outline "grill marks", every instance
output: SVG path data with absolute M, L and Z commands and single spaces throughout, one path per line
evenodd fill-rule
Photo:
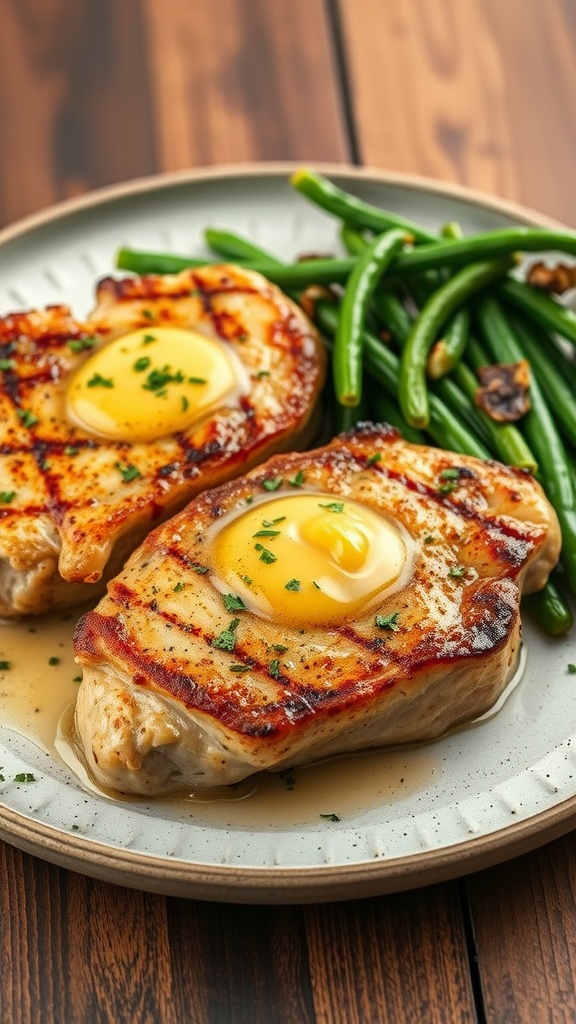
M 359 703 L 359 686 L 366 702 L 388 689 L 408 683 L 416 671 L 453 662 L 455 658 L 472 658 L 505 642 L 517 614 L 518 588 L 506 575 L 521 548 L 524 561 L 535 541 L 526 538 L 527 529 L 474 506 L 472 497 L 480 484 L 472 470 L 463 471 L 463 498 L 448 497 L 408 472 L 372 460 L 364 446 L 330 447 L 316 453 L 274 458 L 245 480 L 234 481 L 198 498 L 188 520 L 183 512 L 184 532 L 190 536 L 183 541 L 149 538 L 144 547 L 143 570 L 161 547 L 162 557 L 157 566 L 159 587 L 152 586 L 153 600 L 147 583 L 142 590 L 126 579 L 111 583 L 109 592 L 113 607 L 101 636 L 105 645 L 112 639 L 120 608 L 152 614 L 177 634 L 195 639 L 192 655 L 171 661 L 171 645 L 151 652 L 134 635 L 127 644 L 121 634 L 113 639 L 114 656 L 130 664 L 134 681 L 162 688 L 191 708 L 206 709 L 208 688 L 213 713 L 226 724 L 252 735 L 259 734 L 253 718 L 267 721 L 266 734 L 292 722 L 323 711 L 328 714 Z M 367 476 L 392 483 L 408 494 L 418 494 L 425 502 L 472 524 L 500 565 L 501 580 L 480 580 L 464 589 L 461 583 L 445 581 L 460 600 L 458 622 L 451 628 L 441 628 L 435 637 L 427 624 L 421 632 L 416 622 L 409 626 L 409 639 L 398 638 L 394 632 L 384 634 L 374 627 L 374 613 L 357 625 L 351 623 L 313 634 L 311 639 L 292 630 L 281 638 L 289 650 L 276 657 L 269 639 L 270 625 L 247 613 L 240 613 L 233 652 L 214 651 L 213 642 L 220 627 L 210 632 L 186 619 L 191 607 L 182 605 L 181 615 L 166 607 L 169 590 L 163 591 L 161 580 L 171 579 L 170 562 L 188 571 L 192 577 L 185 587 L 212 588 L 207 570 L 204 532 L 209 523 L 244 503 L 247 494 L 268 494 L 263 482 L 276 475 L 287 478 L 303 468 L 307 487 L 322 489 L 328 480 L 336 494 L 344 479 L 354 498 L 354 481 Z M 249 691 L 248 679 L 264 680 L 277 694 L 246 713 L 239 707 Z M 234 681 L 235 704 L 230 704 L 230 683 L 221 687 L 217 679 L 228 676 L 231 663 L 245 665 L 247 674 L 239 673 Z M 213 667 L 208 686 L 198 681 L 207 672 L 190 673 L 185 665 L 205 663 Z M 386 429 L 370 433 L 369 441 L 397 443 L 397 433 Z M 417 560 L 413 577 L 425 587 L 426 574 Z M 308 674 L 311 680 L 330 676 L 331 686 L 307 683 Z M 346 653 L 346 670 L 341 672 L 335 652 Z M 397 602 L 409 613 L 410 601 L 400 592 Z M 180 520 L 173 520 L 173 533 L 180 536 Z
M 315 333 L 303 318 L 299 321 L 299 344 L 294 344 L 293 312 L 279 291 L 258 276 L 228 268 L 208 267 L 200 272 L 161 277 L 105 279 L 97 286 L 97 308 L 88 322 L 80 323 L 64 305 L 26 313 L 16 313 L 0 319 L 0 358 L 10 361 L 0 376 L 3 431 L 0 442 L 7 482 L 11 466 L 26 485 L 27 494 L 0 508 L 0 519 L 26 524 L 28 517 L 45 513 L 58 528 L 66 558 L 59 559 L 63 576 L 74 583 L 89 578 L 71 552 L 83 550 L 84 565 L 90 551 L 118 534 L 135 515 L 153 520 L 176 510 L 203 487 L 235 475 L 258 460 L 270 446 L 281 447 L 306 433 L 313 405 L 323 379 L 324 355 Z M 291 355 L 278 376 L 295 397 L 289 408 L 277 401 L 277 413 L 269 411 L 277 381 L 260 380 L 254 372 L 249 394 L 235 397 L 192 425 L 185 433 L 171 435 L 154 442 L 133 444 L 89 437 L 66 420 L 64 407 L 66 378 L 91 354 L 91 345 L 79 350 L 69 342 L 96 337 L 98 345 L 140 328 L 152 334 L 158 325 L 210 332 L 235 349 L 249 376 L 268 358 L 273 345 L 272 330 L 243 344 L 245 314 L 240 303 L 228 317 L 219 311 L 228 296 L 248 301 L 254 297 L 273 310 L 274 325 L 284 322 Z M 126 480 L 120 469 L 132 464 L 139 472 Z M 97 578 L 90 566 L 90 582 Z

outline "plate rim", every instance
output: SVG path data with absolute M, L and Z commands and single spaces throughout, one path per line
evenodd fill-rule
M 492 866 L 530 851 L 567 833 L 576 823 L 576 793 L 557 804 L 509 826 L 450 845 L 391 858 L 381 857 L 349 864 L 311 866 L 235 867 L 230 864 L 207 864 L 130 850 L 67 832 L 6 806 L 0 796 L 0 838 L 20 849 L 59 866 L 115 884 L 168 895 L 215 901 L 274 904 L 333 901 L 388 894 L 451 879 Z M 54 204 L 10 223 L 0 230 L 0 248 L 75 215 L 129 198 L 206 182 L 268 177 L 284 179 L 297 169 L 307 165 L 332 178 L 357 180 L 459 200 L 528 225 L 574 230 L 564 223 L 516 202 L 461 185 L 409 173 L 343 163 L 292 161 L 267 161 L 214 165 L 155 174 L 108 185 Z
M 261 177 L 265 175 L 278 178 L 289 175 L 306 165 L 327 176 L 352 178 L 361 181 L 374 181 L 378 184 L 409 188 L 418 191 L 459 199 L 535 226 L 563 228 L 570 231 L 575 230 L 567 224 L 513 200 L 504 199 L 464 185 L 410 173 L 344 163 L 308 163 L 304 161 L 265 161 L 255 162 L 220 164 L 153 174 L 103 186 L 77 196 L 68 198 L 24 216 L 0 228 L 0 247 L 19 238 L 25 234 L 80 212 L 88 211 L 102 204 L 165 189 L 212 180 Z

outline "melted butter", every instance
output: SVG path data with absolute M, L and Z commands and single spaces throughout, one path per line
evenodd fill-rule
M 243 382 L 243 371 L 226 348 L 217 341 L 189 330 L 153 326 L 123 336 L 95 351 L 70 378 L 67 393 L 67 414 L 70 420 L 90 433 L 116 440 L 147 441 L 186 430 L 193 422 L 232 393 Z
M 39 747 L 52 754 L 59 720 L 65 706 L 75 700 L 80 672 L 73 659 L 72 636 L 77 614 L 65 613 L 29 620 L 0 624 L 0 661 L 9 663 L 10 668 L 0 671 L 0 719 L 3 725 L 32 739 Z
M 402 580 L 409 569 L 408 541 L 395 523 L 365 505 L 351 501 L 338 501 L 331 495 L 300 493 L 260 502 L 218 526 L 212 537 L 210 558 L 216 585 L 239 596 L 251 611 L 281 624 L 298 627 L 344 622 Z

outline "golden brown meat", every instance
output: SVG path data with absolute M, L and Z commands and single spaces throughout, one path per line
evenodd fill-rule
M 203 494 L 172 520 L 153 532 L 133 555 L 95 610 L 81 619 L 75 637 L 76 657 L 84 672 L 76 709 L 76 728 L 90 770 L 101 785 L 124 792 L 152 794 L 235 782 L 257 771 L 296 765 L 327 755 L 366 747 L 430 739 L 486 711 L 501 693 L 516 665 L 520 636 L 519 596 L 543 586 L 559 555 L 560 539 L 556 516 L 537 483 L 523 471 L 405 442 L 392 427 L 365 425 L 317 451 L 275 457 L 245 477 Z M 254 506 L 271 532 L 264 538 L 272 557 L 276 535 L 290 523 L 266 512 L 281 497 L 296 493 L 318 497 L 322 530 L 356 502 L 396 526 L 405 540 L 406 572 L 347 620 L 308 627 L 284 625 L 237 605 L 218 576 L 214 555 L 217 532 Z M 291 597 L 312 602 L 316 578 Z M 304 569 L 287 564 L 285 576 L 306 574 Z M 283 593 L 300 589 L 300 581 L 291 579 Z M 262 551 L 260 539 L 251 546 Z
M 211 266 L 170 276 L 103 280 L 98 287 L 96 309 L 87 322 L 76 322 L 65 306 L 7 316 L 0 320 L 1 420 L 0 489 L 0 616 L 16 616 L 79 603 L 95 592 L 95 584 L 115 573 L 151 527 L 179 509 L 196 493 L 240 474 L 275 452 L 304 445 L 312 437 L 314 408 L 324 375 L 324 355 L 315 331 L 300 310 L 276 288 L 259 275 L 231 266 Z M 66 391 L 72 374 L 104 346 L 140 328 L 152 337 L 160 328 L 192 329 L 230 352 L 243 377 L 243 386 L 182 431 L 148 441 L 111 439 L 74 425 L 67 410 Z M 149 364 L 154 345 L 144 349 L 141 365 Z M 106 390 L 94 388 L 89 394 L 106 396 Z M 141 374 L 143 389 L 151 375 Z

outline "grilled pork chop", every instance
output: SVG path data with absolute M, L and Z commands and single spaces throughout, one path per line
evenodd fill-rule
M 496 700 L 515 669 L 520 640 L 519 594 L 542 588 L 559 555 L 560 537 L 556 516 L 537 483 L 523 471 L 405 442 L 392 427 L 366 424 L 316 451 L 275 457 L 248 475 L 201 495 L 174 519 L 155 530 L 134 553 L 95 610 L 81 618 L 75 636 L 76 659 L 84 670 L 76 710 L 76 731 L 88 765 L 98 783 L 112 790 L 150 795 L 234 783 L 260 770 L 298 765 L 323 756 L 369 747 L 430 739 L 485 712 Z M 271 499 L 297 488 L 300 493 L 323 495 L 319 507 L 339 513 L 345 502 L 358 502 L 395 522 L 407 540 L 409 572 L 351 620 L 303 629 L 284 626 L 244 608 L 233 613 L 213 575 L 214 531 L 256 501 L 264 518 Z
M 304 445 L 312 435 L 314 405 L 324 377 L 324 354 L 315 332 L 303 313 L 275 287 L 259 275 L 231 266 L 210 266 L 172 276 L 104 280 L 98 285 L 96 310 L 86 323 L 76 321 L 66 306 L 53 306 L 44 311 L 14 314 L 0 319 L 1 434 L 0 471 L 0 617 L 20 616 L 79 603 L 98 593 L 96 583 L 113 575 L 151 527 L 179 509 L 195 494 L 245 471 L 275 452 Z M 72 374 L 104 345 L 135 330 L 146 328 L 145 341 L 152 340 L 158 327 L 193 329 L 232 352 L 245 380 L 243 391 L 227 398 L 183 431 L 151 440 L 130 442 L 97 435 L 70 421 L 65 393 Z M 96 373 L 89 384 L 105 385 L 89 394 L 109 396 L 111 383 Z M 143 347 L 139 367 L 149 366 L 155 346 Z M 142 387 L 158 385 L 158 378 L 142 372 Z

